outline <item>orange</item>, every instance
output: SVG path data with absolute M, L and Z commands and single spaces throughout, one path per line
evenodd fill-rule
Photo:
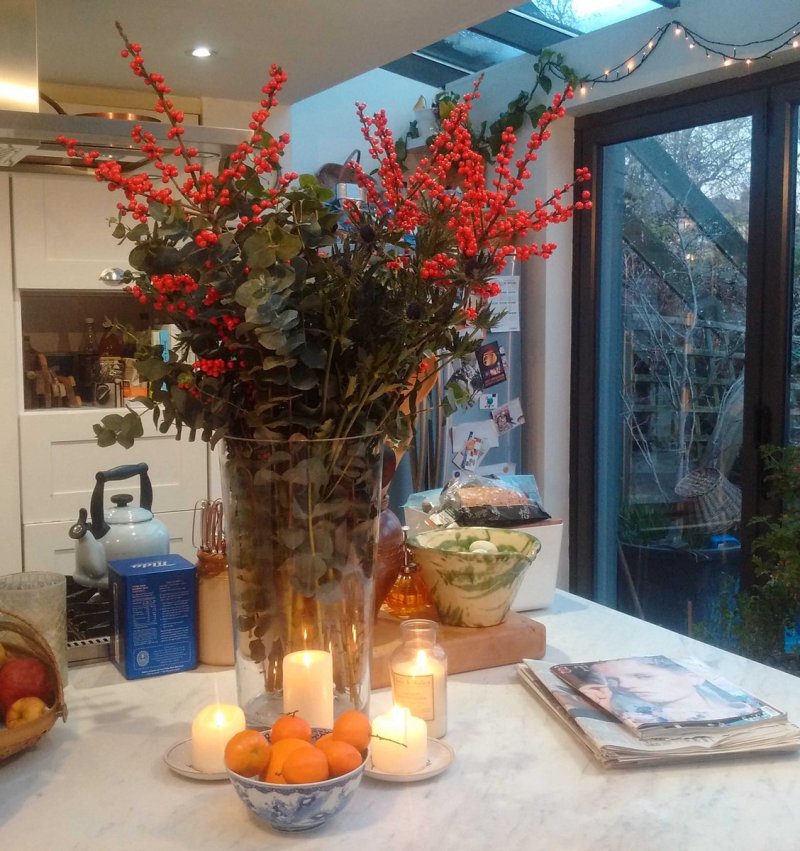
M 356 748 L 344 741 L 332 740 L 324 746 L 322 750 L 326 757 L 331 778 L 332 777 L 337 777 L 348 773 L 358 767 L 362 761 L 362 757 L 360 752 Z
M 283 763 L 282 772 L 286 784 L 309 783 L 319 782 L 329 779 L 329 772 L 328 761 L 325 754 L 322 750 L 312 747 L 293 750 L 287 757 Z
M 348 710 L 335 719 L 332 732 L 333 740 L 343 741 L 351 745 L 360 752 L 366 750 L 369 745 L 371 737 L 371 724 L 366 715 L 356 710 Z
M 270 740 L 273 744 L 282 739 L 289 738 L 303 739 L 310 742 L 311 736 L 311 728 L 307 721 L 300 717 L 293 714 L 286 714 L 280 716 L 274 723 L 270 730 Z
M 227 743 L 224 752 L 224 760 L 226 767 L 238 774 L 249 777 L 261 774 L 266 768 L 269 762 L 271 750 L 271 745 L 260 731 L 252 729 L 246 729 L 235 734 Z
M 304 748 L 312 749 L 313 747 L 310 742 L 303 739 L 293 738 L 286 738 L 275 742 L 272 746 L 272 750 L 268 766 L 262 774 L 261 779 L 271 783 L 285 784 L 286 780 L 283 775 L 283 769 L 284 763 L 287 758 L 293 751 Z
M 318 747 L 324 748 L 326 744 L 334 740 L 333 739 L 332 732 L 328 732 L 317 739 L 314 744 Z

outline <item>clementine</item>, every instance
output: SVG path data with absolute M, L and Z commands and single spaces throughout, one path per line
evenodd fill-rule
M 273 744 L 285 738 L 295 738 L 310 741 L 311 737 L 311 728 L 307 721 L 299 716 L 292 714 L 287 714 L 279 716 L 270 729 L 270 740 Z
M 333 740 L 332 732 L 328 732 L 318 738 L 314 743 L 318 747 L 324 747 L 325 745 Z
M 329 772 L 328 761 L 323 751 L 313 747 L 295 750 L 287 756 L 283 764 L 282 773 L 287 784 L 310 783 L 323 781 L 329 778 Z
M 252 729 L 246 729 L 235 734 L 226 744 L 224 752 L 224 761 L 227 768 L 243 776 L 250 777 L 261 774 L 266 768 L 269 762 L 272 747 L 262 732 Z
M 284 784 L 287 782 L 283 775 L 283 769 L 284 763 L 288 756 L 295 750 L 308 748 L 309 749 L 313 748 L 310 742 L 303 739 L 295 738 L 286 738 L 273 743 L 269 763 L 265 771 L 262 772 L 261 779 L 267 782 L 279 784 Z
M 368 748 L 371 737 L 371 725 L 367 715 L 356 710 L 348 710 L 335 719 L 332 732 L 333 739 L 346 742 L 361 752 Z
M 358 767 L 362 761 L 361 753 L 354 747 L 346 742 L 337 740 L 330 740 L 322 749 L 327 761 L 330 774 L 330 777 L 338 777 L 348 773 Z

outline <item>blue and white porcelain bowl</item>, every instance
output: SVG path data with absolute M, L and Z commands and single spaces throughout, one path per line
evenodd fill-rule
M 324 781 L 313 783 L 285 785 L 269 783 L 253 777 L 245 777 L 228 769 L 229 779 L 244 805 L 259 819 L 282 831 L 305 831 L 321 826 L 345 807 L 360 784 L 364 771 L 366 760 L 362 760 L 361 765 L 347 774 Z M 319 728 L 313 728 L 312 741 L 331 731 Z

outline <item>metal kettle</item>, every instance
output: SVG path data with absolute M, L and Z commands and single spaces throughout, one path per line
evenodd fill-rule
M 80 509 L 77 522 L 69 528 L 69 536 L 76 541 L 76 568 L 74 578 L 79 584 L 89 587 L 105 587 L 108 583 L 108 560 L 169 554 L 169 533 L 165 525 L 154 517 L 151 509 L 153 493 L 146 463 L 121 466 L 96 474 L 96 482 L 90 502 L 90 522 L 85 508 Z M 104 510 L 104 491 L 106 482 L 123 480 L 140 476 L 140 506 L 130 506 L 134 496 L 127 494 L 115 494 L 109 499 L 115 507 Z

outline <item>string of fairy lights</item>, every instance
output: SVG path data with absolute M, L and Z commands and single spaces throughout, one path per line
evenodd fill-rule
M 771 58 L 775 53 L 786 48 L 798 48 L 800 44 L 800 20 L 778 34 L 766 38 L 737 43 L 718 41 L 707 37 L 687 26 L 678 20 L 673 20 L 660 26 L 646 43 L 616 65 L 605 69 L 595 76 L 583 78 L 580 87 L 580 94 L 586 94 L 587 88 L 592 88 L 596 85 L 617 82 L 628 77 L 637 71 L 653 54 L 669 31 L 677 38 L 684 38 L 690 50 L 698 49 L 705 52 L 706 59 L 718 58 L 724 67 L 740 62 L 749 65 L 755 62 Z

